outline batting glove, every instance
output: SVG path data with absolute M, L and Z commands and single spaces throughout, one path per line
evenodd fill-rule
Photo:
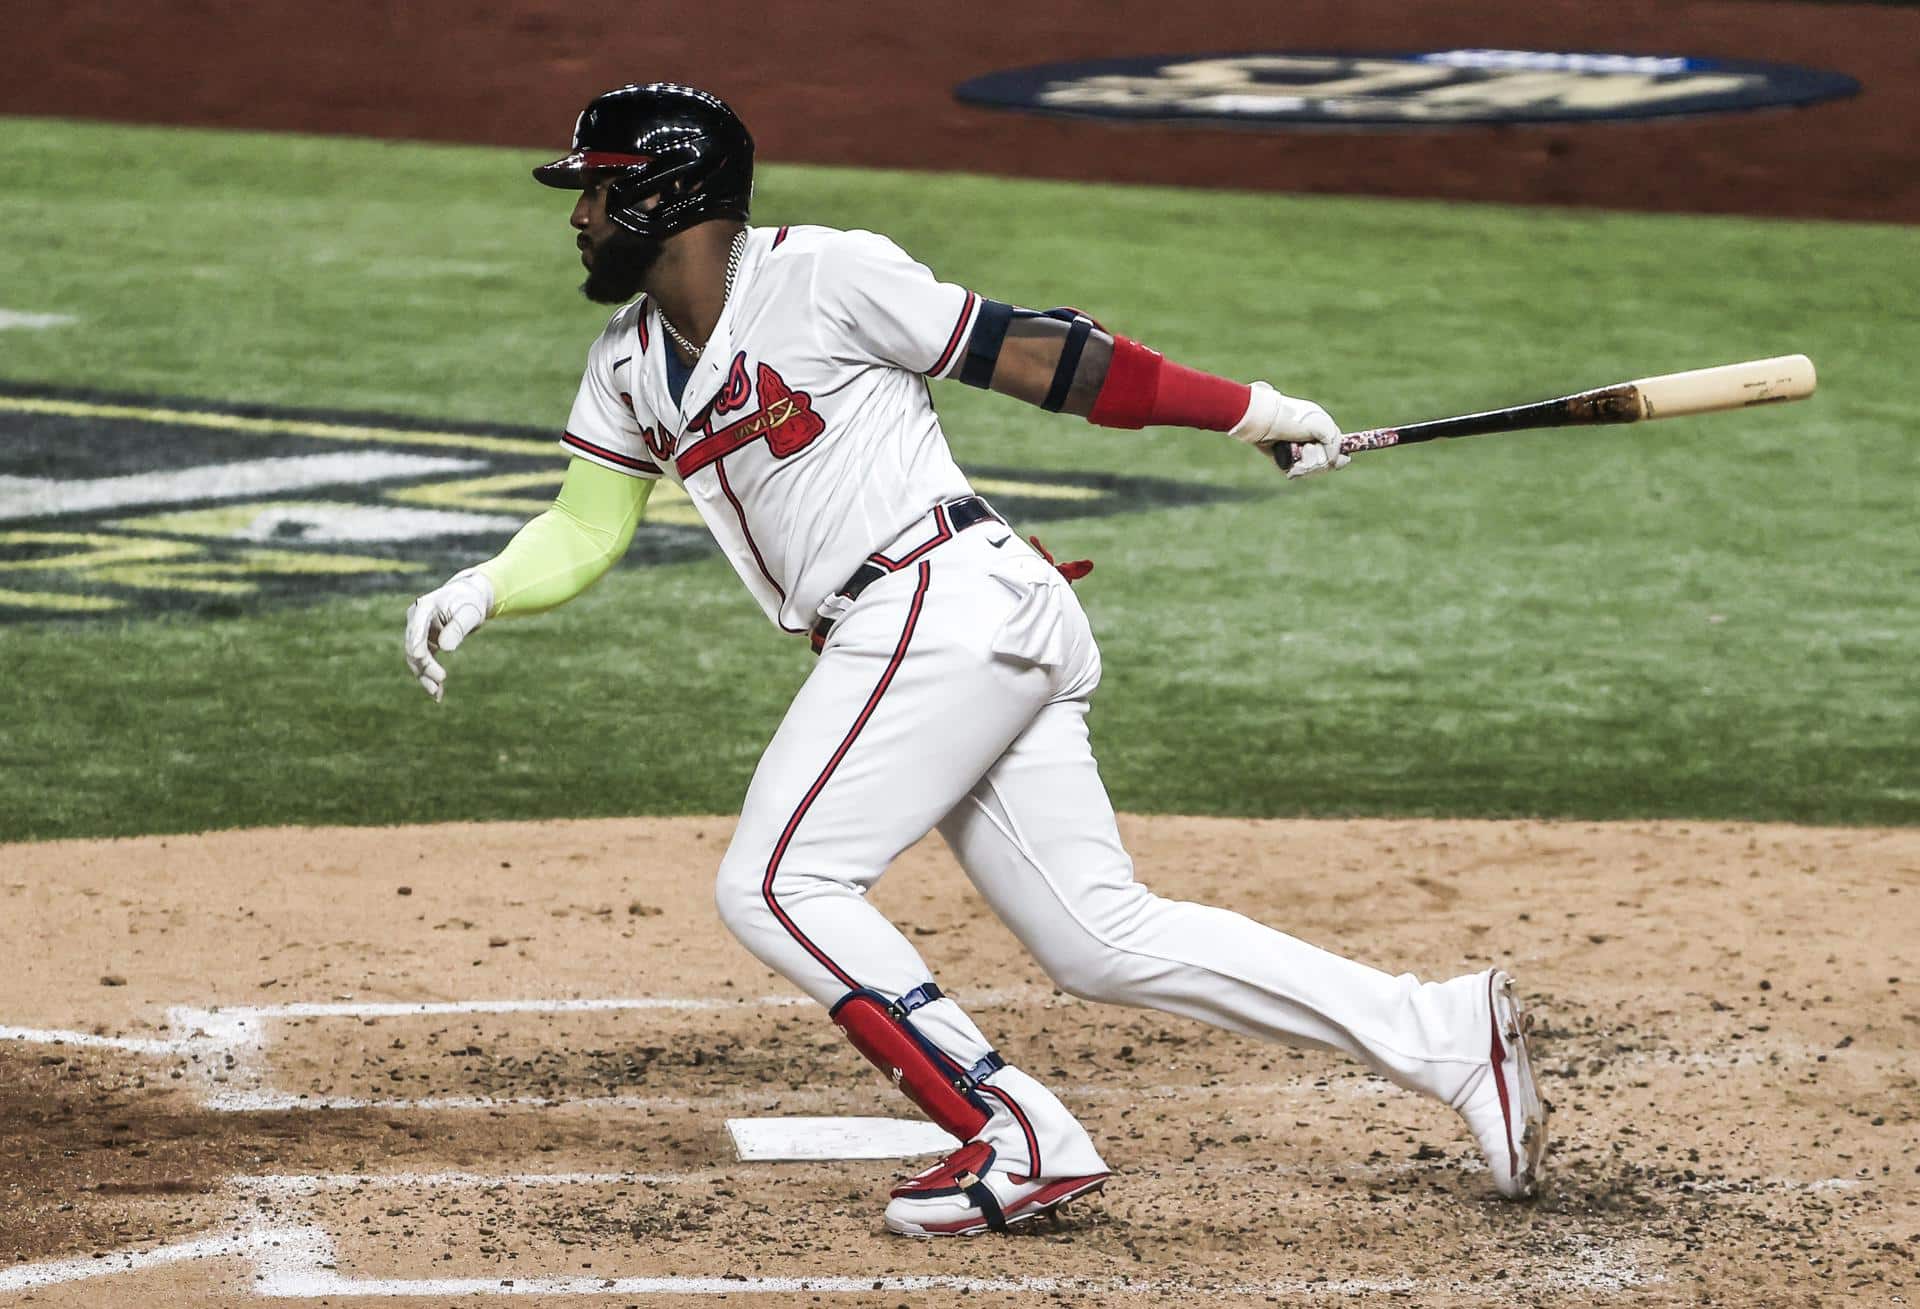
M 1352 459 L 1339 451 L 1341 432 L 1325 409 L 1313 402 L 1285 396 L 1263 381 L 1252 382 L 1248 411 L 1230 431 L 1232 436 L 1267 453 L 1282 441 L 1301 445 L 1300 455 L 1287 471 L 1287 478 L 1294 479 L 1346 466 Z
M 408 668 L 436 703 L 442 702 L 446 671 L 433 656 L 434 652 L 454 652 L 466 637 L 483 625 L 493 604 L 493 587 L 485 576 L 471 569 L 457 574 L 439 588 L 415 600 L 407 611 L 405 652 Z

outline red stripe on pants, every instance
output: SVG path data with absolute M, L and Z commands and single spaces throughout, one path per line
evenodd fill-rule
M 1029 1151 L 1029 1178 L 1037 1178 L 1042 1175 L 1041 1159 L 1036 1135 L 1025 1113 L 1011 1096 L 1000 1088 L 982 1083 L 978 1090 L 997 1099 L 1006 1106 L 1021 1128 L 1025 1136 Z
M 807 937 L 780 907 L 773 889 L 780 863 L 801 822 L 873 714 L 904 659 L 921 613 L 930 582 L 930 563 L 922 562 L 919 567 L 919 578 L 903 630 L 889 663 L 856 720 L 794 812 L 773 849 L 762 885 L 763 898 L 776 918 L 790 935 L 836 978 L 851 990 L 860 985 Z

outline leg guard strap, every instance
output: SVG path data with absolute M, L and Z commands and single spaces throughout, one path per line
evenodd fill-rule
M 942 997 L 937 987 L 929 982 L 893 1002 L 865 987 L 850 992 L 831 1009 L 832 1020 L 846 1033 L 851 1043 L 937 1124 L 963 1143 L 974 1138 L 992 1116 L 991 1106 L 977 1088 L 980 1081 L 1005 1064 L 997 1054 L 991 1052 L 969 1068 L 960 1065 L 917 1030 L 906 1015 Z
M 1004 1232 L 1008 1230 L 1003 1210 L 996 1196 L 981 1178 L 973 1177 L 970 1184 L 965 1184 L 964 1193 L 981 1211 L 990 1229 L 996 1232 Z M 962 1182 L 966 1183 L 968 1175 L 963 1175 Z

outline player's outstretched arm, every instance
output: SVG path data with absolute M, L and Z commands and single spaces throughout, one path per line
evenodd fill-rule
M 872 233 L 842 233 L 820 244 L 814 255 L 813 287 L 824 330 L 838 352 L 1007 394 L 1052 411 L 1078 414 L 1097 425 L 1135 429 L 1151 425 L 1182 426 L 1224 432 L 1265 451 L 1285 440 L 1306 447 L 1287 475 L 1296 478 L 1348 462 L 1338 451 L 1340 432 L 1322 406 L 1283 395 L 1264 383 L 1243 384 L 1175 364 L 1139 343 L 1106 331 L 1085 313 L 1066 308 L 1038 312 L 980 296 L 954 283 L 940 281 L 893 243 Z
M 965 357 L 973 366 L 958 375 L 1046 409 L 1077 414 L 1098 425 L 1134 429 L 1151 425 L 1183 426 L 1226 432 L 1264 451 L 1283 441 L 1303 444 L 1306 451 L 1287 474 L 1296 477 L 1346 465 L 1350 457 L 1338 453 L 1339 428 L 1320 405 L 1283 395 L 1264 382 L 1242 384 L 1175 364 L 1139 343 L 1106 332 L 1085 315 L 1065 308 L 1039 313 L 987 301 L 976 317 Z
M 439 588 L 417 599 L 408 610 L 405 639 L 406 664 L 436 703 L 443 697 L 446 672 L 434 654 L 453 651 L 488 619 L 543 612 L 576 597 L 601 577 L 626 552 L 655 482 L 629 476 L 578 457 L 570 462 L 554 507 L 527 523 L 496 557 L 459 573 Z

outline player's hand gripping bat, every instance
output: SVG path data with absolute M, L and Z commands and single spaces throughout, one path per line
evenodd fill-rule
M 1607 386 L 1541 402 L 1418 423 L 1402 427 L 1365 430 L 1344 435 L 1339 448 L 1347 455 L 1444 438 L 1563 426 L 1628 423 L 1801 399 L 1815 392 L 1815 368 L 1808 356 L 1796 354 L 1657 376 Z M 1283 442 L 1272 447 L 1273 458 L 1284 471 L 1300 457 L 1301 446 Z

